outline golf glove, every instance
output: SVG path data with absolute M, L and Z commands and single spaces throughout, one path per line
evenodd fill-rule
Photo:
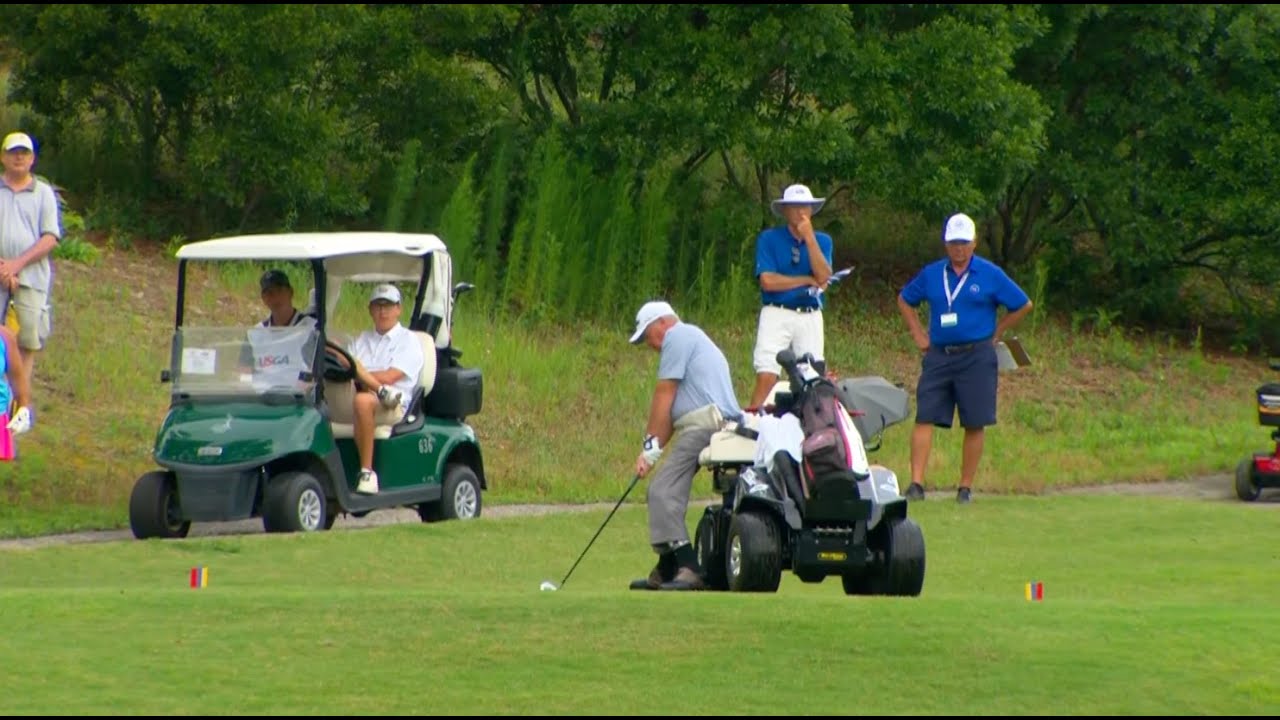
M 25 406 L 18 409 L 12 420 L 8 423 L 7 428 L 14 435 L 25 433 L 31 429 L 32 423 L 30 410 Z
M 645 438 L 643 446 L 642 455 L 649 466 L 655 465 L 662 453 L 663 449 L 657 437 L 650 435 Z

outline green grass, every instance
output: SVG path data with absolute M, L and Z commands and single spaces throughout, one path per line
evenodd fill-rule
M 1241 457 L 1268 445 L 1267 433 L 1256 424 L 1253 389 L 1275 375 L 1260 361 L 1223 356 L 1122 331 L 1079 332 L 1049 316 L 1020 332 L 1035 365 L 1001 377 L 999 424 L 990 431 L 977 485 L 982 492 L 1035 493 L 1048 487 L 1175 478 L 1230 471 Z M 140 247 L 105 250 L 93 265 L 59 260 L 53 336 L 36 366 L 36 429 L 19 440 L 19 462 L 0 466 L 0 536 L 126 525 L 128 495 L 136 477 L 152 467 L 150 452 L 167 407 L 167 387 L 158 383 L 171 337 L 176 266 L 171 257 Z M 657 363 L 656 352 L 626 343 L 630 321 L 554 325 L 488 316 L 474 295 L 466 295 L 455 311 L 455 345 L 463 351 L 462 362 L 484 370 L 485 408 L 471 420 L 480 437 L 490 484 L 487 503 L 616 500 L 616 483 L 629 477 L 643 430 Z M 826 318 L 828 364 L 841 375 L 879 374 L 914 390 L 920 361 L 883 285 L 854 280 L 834 291 Z M 262 268 L 238 264 L 220 270 L 194 265 L 188 291 L 204 314 L 192 312 L 191 323 L 255 322 L 262 314 L 256 282 Z M 728 356 L 740 400 L 747 400 L 753 380 L 750 362 L 756 322 L 754 311 L 729 323 L 711 323 L 677 306 L 687 320 L 704 326 Z M 958 480 L 960 432 L 938 432 L 927 476 L 930 487 L 952 488 Z M 890 428 L 875 459 L 907 477 L 910 427 L 906 424 Z M 362 298 L 346 293 L 337 313 L 344 328 L 362 328 Z M 297 305 L 303 305 L 309 280 L 296 273 Z M 710 482 L 700 475 L 694 491 L 709 498 Z
M 808 586 L 787 574 L 777 595 L 635 593 L 624 587 L 651 567 L 642 508 L 621 509 L 559 593 L 538 592 L 542 579 L 559 581 L 605 517 L 604 511 L 297 535 L 264 535 L 0 550 L 0 601 L 7 628 L 0 636 L 0 667 L 23 669 L 0 677 L 6 711 L 16 714 L 955 714 L 1274 714 L 1280 710 L 1280 679 L 1270 670 L 1280 635 L 1271 598 L 1280 557 L 1257 542 L 1275 529 L 1275 508 L 1263 505 L 1134 497 L 982 497 L 970 506 L 931 501 L 911 507 L 928 543 L 927 576 L 920 598 L 848 598 L 836 579 Z M 1033 579 L 1045 583 L 1044 602 L 1026 602 L 1022 586 Z M 209 567 L 209 587 L 188 589 L 189 568 Z

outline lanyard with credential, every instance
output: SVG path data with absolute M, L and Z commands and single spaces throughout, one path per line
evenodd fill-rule
M 959 296 L 969 273 L 967 269 L 965 274 L 959 278 L 957 286 L 954 293 L 952 292 L 947 271 L 948 267 L 944 265 L 943 269 L 944 279 L 944 289 L 948 305 L 948 313 L 952 313 L 952 307 L 954 300 Z

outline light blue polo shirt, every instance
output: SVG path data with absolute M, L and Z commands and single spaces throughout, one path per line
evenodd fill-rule
M 671 411 L 673 422 L 689 412 L 714 403 L 725 420 L 739 420 L 742 414 L 732 384 L 729 367 L 725 356 L 701 328 L 679 321 L 667 330 L 661 347 L 658 374 L 658 380 L 676 380 L 678 385 Z
M 813 271 L 809 258 L 808 248 L 803 241 L 793 237 L 786 225 L 764 230 L 757 238 L 756 251 L 755 274 L 756 279 L 765 271 L 791 276 L 813 275 Z M 761 292 L 762 303 L 777 303 L 792 307 L 823 307 L 823 296 L 811 297 L 806 286 L 782 292 Z M 815 237 L 829 266 L 833 263 L 833 240 L 828 234 L 815 231 Z
M 929 336 L 931 345 L 937 346 L 969 343 L 993 338 L 997 323 L 997 308 L 1002 305 L 1011 313 L 1020 309 L 1030 300 L 1025 292 L 997 265 L 974 254 L 966 271 L 957 276 L 953 269 L 949 258 L 929 264 L 904 287 L 899 296 L 911 307 L 918 307 L 921 302 L 929 302 Z M 941 316 L 949 312 L 957 313 L 956 325 L 945 328 L 941 326 Z M 945 288 L 947 283 L 956 295 L 949 311 Z M 956 292 L 963 277 L 963 287 Z M 944 272 L 948 280 L 944 284 Z
M 0 257 L 8 259 L 16 258 L 36 244 L 44 233 L 48 233 L 61 240 L 62 233 L 59 223 L 59 210 L 56 197 L 50 184 L 35 178 L 27 188 L 16 192 L 5 183 L 0 182 Z M 50 269 L 49 254 L 40 260 L 25 267 L 19 274 L 19 281 L 21 285 L 45 291 L 50 287 Z

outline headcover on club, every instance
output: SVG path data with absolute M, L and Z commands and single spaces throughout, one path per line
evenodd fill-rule
M 30 430 L 32 426 L 31 412 L 26 406 L 20 408 L 15 414 L 14 418 L 8 423 L 7 428 L 12 434 L 16 435 L 24 433 Z

